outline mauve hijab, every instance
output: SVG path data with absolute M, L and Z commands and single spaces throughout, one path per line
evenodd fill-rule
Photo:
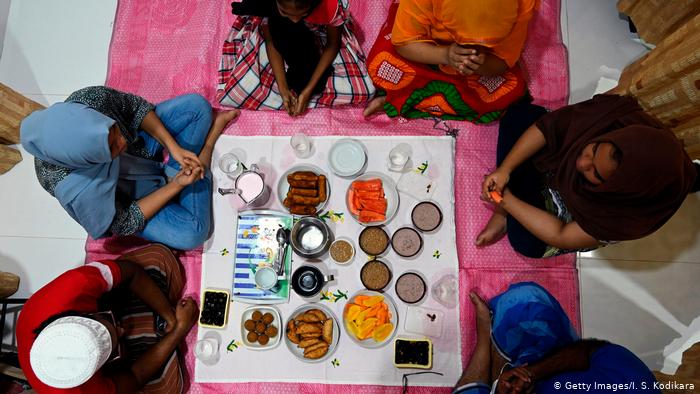
M 614 95 L 597 95 L 590 100 L 554 111 L 544 116 L 536 123 L 547 141 L 547 145 L 535 158 L 535 165 L 541 171 L 549 174 L 548 184 L 560 193 L 573 218 L 584 231 L 596 239 L 610 241 L 637 239 L 652 233 L 662 226 L 678 209 L 691 189 L 697 177 L 697 172 L 681 143 L 672 132 L 644 112 L 634 98 Z M 576 168 L 576 161 L 584 147 L 593 142 L 611 142 L 622 152 L 622 158 L 613 175 L 602 184 L 596 186 L 585 180 Z

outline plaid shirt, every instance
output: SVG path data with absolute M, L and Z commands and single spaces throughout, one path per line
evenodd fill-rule
M 264 39 L 261 32 L 261 27 L 265 22 L 265 18 L 244 16 L 236 18 L 229 35 L 224 44 L 219 72 L 218 89 L 218 101 L 225 106 L 257 110 L 261 109 L 276 110 L 282 109 L 283 102 L 268 58 Z M 366 67 L 364 54 L 356 38 L 352 32 L 352 21 L 347 10 L 347 4 L 339 0 L 338 15 L 329 25 L 341 27 L 341 47 L 333 63 L 334 72 L 328 80 L 322 93 L 311 98 L 309 107 L 351 105 L 362 105 L 374 95 L 375 89 Z M 309 28 L 317 34 L 320 44 L 324 47 L 326 40 L 326 26 L 307 24 Z

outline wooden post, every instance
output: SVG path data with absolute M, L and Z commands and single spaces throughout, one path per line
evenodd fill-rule
M 0 299 L 9 297 L 15 293 L 18 289 L 19 284 L 20 280 L 18 276 L 11 273 L 5 272 L 0 272 Z
M 12 168 L 23 159 L 19 150 L 6 146 L 0 144 L 0 174 L 3 174 L 8 171 Z
M 15 144 L 19 143 L 19 127 L 21 120 L 31 113 L 39 109 L 43 109 L 43 106 L 25 97 L 19 93 L 0 83 L 0 143 L 5 144 Z

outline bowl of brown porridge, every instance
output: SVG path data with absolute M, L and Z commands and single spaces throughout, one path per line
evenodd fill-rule
M 365 253 L 371 256 L 375 256 L 380 255 L 385 252 L 389 245 L 390 241 L 390 237 L 382 227 L 378 226 L 368 226 L 359 234 L 359 246 Z
M 382 261 L 375 259 L 365 263 L 361 270 L 360 275 L 361 282 L 368 290 L 381 291 L 390 283 L 392 276 L 392 272 L 388 265 Z

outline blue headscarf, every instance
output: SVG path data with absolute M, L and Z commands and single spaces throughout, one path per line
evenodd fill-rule
M 531 282 L 520 282 L 512 285 L 503 293 L 491 299 L 489 303 L 492 313 L 492 339 L 499 352 L 512 364 L 516 366 L 537 361 L 550 352 L 571 343 L 579 338 L 566 314 L 556 299 L 538 284 Z
M 116 121 L 83 104 L 69 102 L 55 104 L 44 110 L 34 112 L 22 121 L 20 129 L 22 145 L 29 153 L 46 162 L 71 169 L 71 173 L 58 184 L 55 190 L 55 196 L 67 212 L 95 239 L 106 233 L 116 213 L 115 202 L 116 188 L 119 176 L 119 157 L 112 159 L 108 141 L 109 129 Z

